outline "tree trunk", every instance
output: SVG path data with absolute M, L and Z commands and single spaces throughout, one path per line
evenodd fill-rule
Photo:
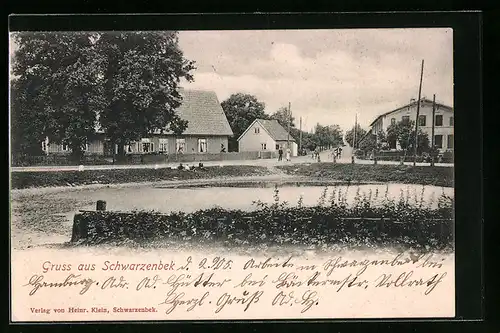
M 72 161 L 78 164 L 80 164 L 82 160 L 84 153 L 82 150 L 81 144 L 83 144 L 80 142 L 71 142 L 70 144 L 71 152 L 70 156 Z

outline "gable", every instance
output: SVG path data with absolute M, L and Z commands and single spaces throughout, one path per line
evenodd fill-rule
M 242 134 L 238 139 L 238 142 L 244 135 L 251 135 L 256 127 L 263 129 L 274 141 L 287 141 L 288 139 L 293 142 L 295 141 L 291 135 L 289 136 L 287 131 L 279 124 L 277 120 L 255 119 L 252 123 Z
M 178 113 L 181 119 L 188 121 L 188 127 L 183 133 L 183 135 L 217 135 L 232 136 L 233 132 L 215 93 L 214 91 L 187 90 L 181 89 L 180 93 L 183 98 L 182 103 L 176 112 Z M 167 134 L 173 134 L 170 130 Z

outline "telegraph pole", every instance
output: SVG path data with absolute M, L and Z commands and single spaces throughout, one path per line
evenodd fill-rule
M 432 124 L 431 135 L 431 166 L 434 166 L 434 147 L 435 143 L 434 139 L 435 127 L 435 93 L 433 96 L 432 119 L 432 121 L 431 126 Z
M 353 150 L 355 149 L 356 145 L 357 128 L 357 112 L 355 115 L 355 116 L 354 134 L 353 135 Z
M 302 117 L 300 117 L 299 128 L 299 150 L 301 153 L 302 149 Z
M 423 78 L 424 60 L 422 59 L 420 80 L 418 96 L 417 108 L 416 119 L 415 131 L 414 150 L 414 160 L 413 164 L 415 167 L 416 163 L 417 156 L 418 138 L 418 127 L 420 108 L 421 98 L 422 80 Z
M 288 127 L 287 144 L 287 149 L 291 148 L 290 147 L 290 142 L 289 144 L 290 138 L 290 130 L 291 114 L 291 104 L 289 101 L 289 106 L 288 111 L 289 109 L 288 122 Z

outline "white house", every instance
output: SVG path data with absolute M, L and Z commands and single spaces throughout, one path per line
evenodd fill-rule
M 228 138 L 232 136 L 233 132 L 222 108 L 214 91 L 190 90 L 180 88 L 179 91 L 183 99 L 181 104 L 176 111 L 181 118 L 188 121 L 187 129 L 180 135 L 176 136 L 170 131 L 162 132 L 158 131 L 125 146 L 125 152 L 131 154 L 162 153 L 166 154 L 185 153 L 220 153 L 223 146 L 227 152 Z M 88 154 L 113 155 L 113 148 L 109 140 L 104 137 L 104 133 L 97 126 L 95 135 L 88 139 L 88 143 L 82 148 Z M 72 150 L 66 143 L 50 145 L 47 138 L 42 144 L 42 150 L 47 154 L 69 154 Z M 114 151 L 117 152 L 117 146 Z
M 238 139 L 239 152 L 250 151 L 276 151 L 281 148 L 286 151 L 288 142 L 290 144 L 291 154 L 293 156 L 297 156 L 298 150 L 298 146 L 292 136 L 279 124 L 277 120 L 273 120 L 255 119 L 252 123 L 242 134 Z
M 434 132 L 434 145 L 441 152 L 454 149 L 454 115 L 453 108 L 436 102 L 435 107 Z M 402 121 L 416 120 L 417 104 L 416 100 L 411 103 L 380 115 L 370 125 L 370 129 L 367 135 L 371 133 L 375 134 L 382 130 L 386 133 L 389 125 Z M 430 142 L 432 134 L 432 115 L 433 101 L 423 98 L 420 103 L 419 118 L 419 128 L 428 134 Z M 399 148 L 399 143 L 395 142 L 389 142 L 390 149 L 395 149 Z

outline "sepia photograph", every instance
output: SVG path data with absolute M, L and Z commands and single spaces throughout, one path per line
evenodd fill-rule
M 386 29 L 112 31 L 10 31 L 9 54 L 11 317 L 12 322 L 315 319 L 409 318 L 455 317 L 454 81 L 452 28 L 390 28 Z

